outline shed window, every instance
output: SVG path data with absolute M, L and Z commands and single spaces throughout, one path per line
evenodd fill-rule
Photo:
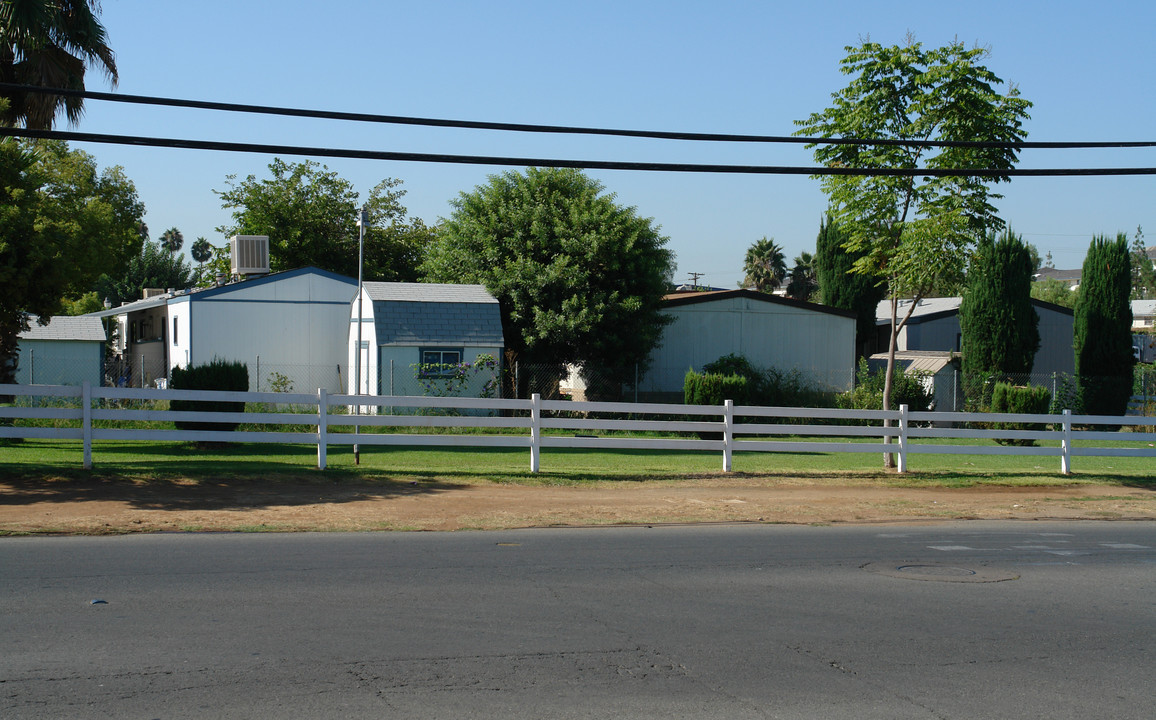
M 462 361 L 463 350 L 459 348 L 455 349 L 435 348 L 421 348 L 420 353 L 421 360 L 420 367 L 420 377 L 441 377 L 452 375 Z
M 179 344 L 178 339 L 178 318 L 174 317 L 172 320 L 172 344 L 175 346 Z

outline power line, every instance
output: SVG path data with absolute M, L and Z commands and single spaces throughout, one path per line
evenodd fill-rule
M 984 177 L 1002 179 L 1013 177 L 1105 176 L 1156 175 L 1156 168 L 1094 168 L 1002 169 L 982 168 L 962 169 L 940 168 L 860 168 L 669 163 L 579 160 L 380 151 L 181 139 L 0 127 L 0 136 L 139 146 L 265 154 L 471 165 L 561 167 L 594 170 L 616 170 L 695 173 L 829 176 L 950 177 Z
M 1136 148 L 1156 147 L 1156 141 L 1019 141 L 1013 142 L 953 141 L 810 137 L 638 130 L 443 119 L 318 110 L 171 98 L 0 83 L 0 92 L 14 91 L 47 94 L 113 102 L 285 116 L 373 123 L 537 133 L 594 135 L 707 142 L 727 142 L 823 145 L 866 145 L 920 147 L 952 147 L 1046 149 Z

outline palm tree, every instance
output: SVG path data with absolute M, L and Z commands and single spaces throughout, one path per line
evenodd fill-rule
M 744 271 L 746 276 L 742 287 L 753 288 L 759 292 L 769 293 L 779 288 L 786 276 L 787 272 L 784 255 L 782 249 L 774 240 L 764 237 L 751 245 L 747 250 L 744 261 Z
M 213 248 L 209 241 L 203 237 L 199 237 L 192 245 L 191 250 L 192 259 L 199 264 L 203 264 L 211 257 Z
M 794 265 L 789 274 L 789 281 L 786 288 L 786 295 L 791 298 L 808 302 L 818 289 L 814 256 L 810 253 L 804 251 L 794 259 Z
M 183 234 L 176 227 L 172 227 L 164 232 L 161 236 L 160 241 L 161 246 L 165 248 L 170 253 L 174 254 L 180 251 L 183 245 Z
M 106 31 L 97 18 L 99 11 L 96 0 L 8 0 L 0 4 L 0 82 L 83 91 L 86 66 L 102 69 L 114 86 L 118 78 L 114 54 L 108 45 Z M 58 113 L 62 107 L 70 124 L 78 122 L 83 112 L 83 98 L 17 91 L 4 91 L 8 106 L 0 115 L 0 123 L 10 126 L 23 125 L 31 129 L 51 129 Z

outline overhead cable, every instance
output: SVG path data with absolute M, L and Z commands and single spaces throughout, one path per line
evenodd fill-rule
M 635 130 L 444 119 L 305 109 L 171 98 L 0 83 L 0 93 L 7 91 L 31 92 L 114 102 L 235 112 L 373 123 L 532 133 L 576 134 L 708 142 L 927 147 L 952 147 L 1046 149 L 1132 148 L 1156 147 L 1156 141 L 1027 141 L 1005 142 L 862 138 L 839 138 Z
M 1003 169 L 981 168 L 959 169 L 931 168 L 874 168 L 777 166 L 601 161 L 381 151 L 196 140 L 0 127 L 0 136 L 124 145 L 298 156 L 326 157 L 432 163 L 507 166 L 563 167 L 585 169 L 727 174 L 877 176 L 976 177 L 1001 178 L 1018 177 L 1155 175 L 1156 168 L 1087 168 Z

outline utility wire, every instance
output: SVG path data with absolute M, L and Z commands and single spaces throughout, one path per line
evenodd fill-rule
M 577 134 L 709 142 L 775 143 L 782 144 L 899 146 L 912 147 L 950 147 L 1046 149 L 1133 148 L 1156 147 L 1156 141 L 1084 141 L 1078 142 L 1024 141 L 1012 142 L 956 141 L 808 137 L 636 130 L 528 124 L 428 118 L 317 110 L 170 98 L 0 83 L 0 92 L 15 91 L 48 94 L 114 102 L 235 112 L 375 123 L 536 133 Z
M 727 174 L 800 175 L 818 176 L 969 177 L 1008 178 L 1012 177 L 1156 175 L 1156 168 L 1095 168 L 1001 169 L 981 168 L 959 169 L 929 168 L 867 168 L 741 165 L 576 160 L 381 151 L 196 140 L 0 127 L 0 136 L 68 140 L 78 142 L 281 155 L 323 157 L 472 165 L 560 167 L 594 170 L 619 170 Z

